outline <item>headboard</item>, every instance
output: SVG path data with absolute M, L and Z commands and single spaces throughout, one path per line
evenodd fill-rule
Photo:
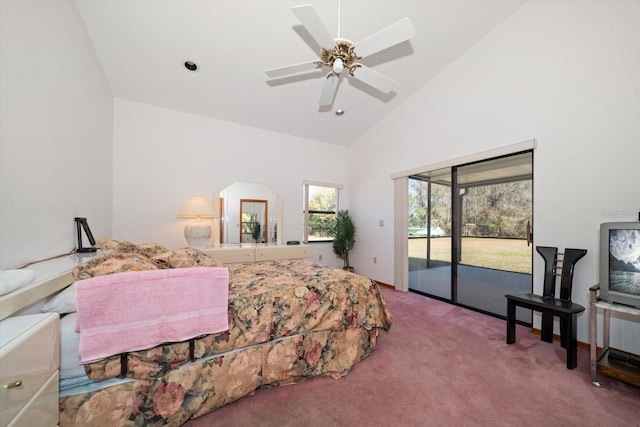
M 36 275 L 33 281 L 29 284 L 10 293 L 0 296 L 0 320 L 10 316 L 24 308 L 45 298 L 55 293 L 71 284 L 74 280 L 72 272 L 75 267 L 83 263 L 96 256 L 95 252 L 90 254 L 71 254 L 67 256 L 31 265 L 29 269 L 35 271 Z

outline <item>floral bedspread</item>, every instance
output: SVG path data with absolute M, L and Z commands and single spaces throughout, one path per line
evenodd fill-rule
M 336 331 L 389 329 L 392 317 L 375 282 L 362 276 L 342 270 L 329 268 L 305 259 L 267 261 L 249 264 L 228 264 L 230 272 L 229 301 L 229 330 L 215 335 L 208 335 L 195 339 L 194 355 L 197 359 L 310 331 Z M 189 361 L 189 343 L 183 342 L 165 344 L 151 349 L 128 353 L 126 375 L 131 378 L 151 380 Z M 95 382 L 119 376 L 121 372 L 120 355 L 110 357 L 84 366 L 88 375 Z
M 323 374 L 338 378 L 348 374 L 352 367 L 371 353 L 376 346 L 377 327 L 369 331 L 363 328 L 336 331 L 316 331 L 254 346 L 224 355 L 205 359 L 170 370 L 160 377 L 148 380 L 137 379 L 94 392 L 67 396 L 60 399 L 60 426 L 179 426 L 191 418 L 196 418 L 252 393 L 259 387 L 298 383 L 309 377 Z
M 60 426 L 177 426 L 252 393 L 259 387 L 296 383 L 316 375 L 329 375 L 339 378 L 349 373 L 353 366 L 368 356 L 376 347 L 379 329 L 389 330 L 392 318 L 376 283 L 370 279 L 342 270 L 331 269 L 306 260 L 286 260 L 230 265 L 229 309 L 230 327 L 227 332 L 195 338 L 194 361 L 189 361 L 189 343 L 172 343 L 128 354 L 127 375 L 132 380 L 98 390 L 60 397 Z M 136 246 L 119 244 L 109 256 L 96 259 L 76 272 L 76 277 L 81 278 L 132 270 L 218 265 L 203 253 L 190 249 L 168 252 L 151 244 Z M 120 357 L 117 355 L 85 366 L 88 374 L 95 382 L 121 375 Z

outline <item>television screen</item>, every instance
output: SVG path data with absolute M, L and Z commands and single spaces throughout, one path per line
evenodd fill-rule
M 609 229 L 609 290 L 611 291 L 640 296 L 640 230 L 634 229 Z
M 609 302 L 623 304 L 640 309 L 640 222 L 612 222 L 610 223 L 602 223 L 600 227 L 600 275 L 600 298 Z

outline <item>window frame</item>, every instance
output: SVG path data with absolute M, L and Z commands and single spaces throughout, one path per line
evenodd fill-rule
M 340 190 L 342 190 L 343 186 L 342 184 L 329 183 L 325 182 L 309 181 L 305 180 L 303 183 L 303 212 L 304 216 L 303 225 L 303 239 L 304 243 L 322 243 L 333 242 L 333 239 L 317 240 L 309 241 L 309 215 L 314 213 L 321 214 L 333 214 L 335 216 L 340 209 Z M 309 210 L 309 186 L 316 187 L 322 187 L 334 189 L 336 200 L 336 206 L 335 211 L 313 211 Z

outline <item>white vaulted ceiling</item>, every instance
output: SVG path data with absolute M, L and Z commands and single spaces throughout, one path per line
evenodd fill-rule
M 78 8 L 115 96 L 131 100 L 324 142 L 347 145 L 364 133 L 518 9 L 524 0 L 460 1 L 342 0 L 338 25 L 338 1 L 305 1 L 125 0 L 76 0 Z M 342 79 L 332 108 L 319 108 L 318 101 L 326 70 L 269 80 L 263 72 L 268 69 L 313 60 L 318 57 L 318 47 L 291 11 L 292 6 L 312 3 L 331 34 L 356 42 L 404 17 L 411 18 L 417 34 L 415 38 L 366 58 L 361 62 L 399 82 L 397 91 L 387 96 L 351 79 Z M 185 60 L 195 61 L 200 67 L 198 72 L 189 72 L 182 66 Z M 337 109 L 345 109 L 345 114 L 339 117 L 334 114 Z

